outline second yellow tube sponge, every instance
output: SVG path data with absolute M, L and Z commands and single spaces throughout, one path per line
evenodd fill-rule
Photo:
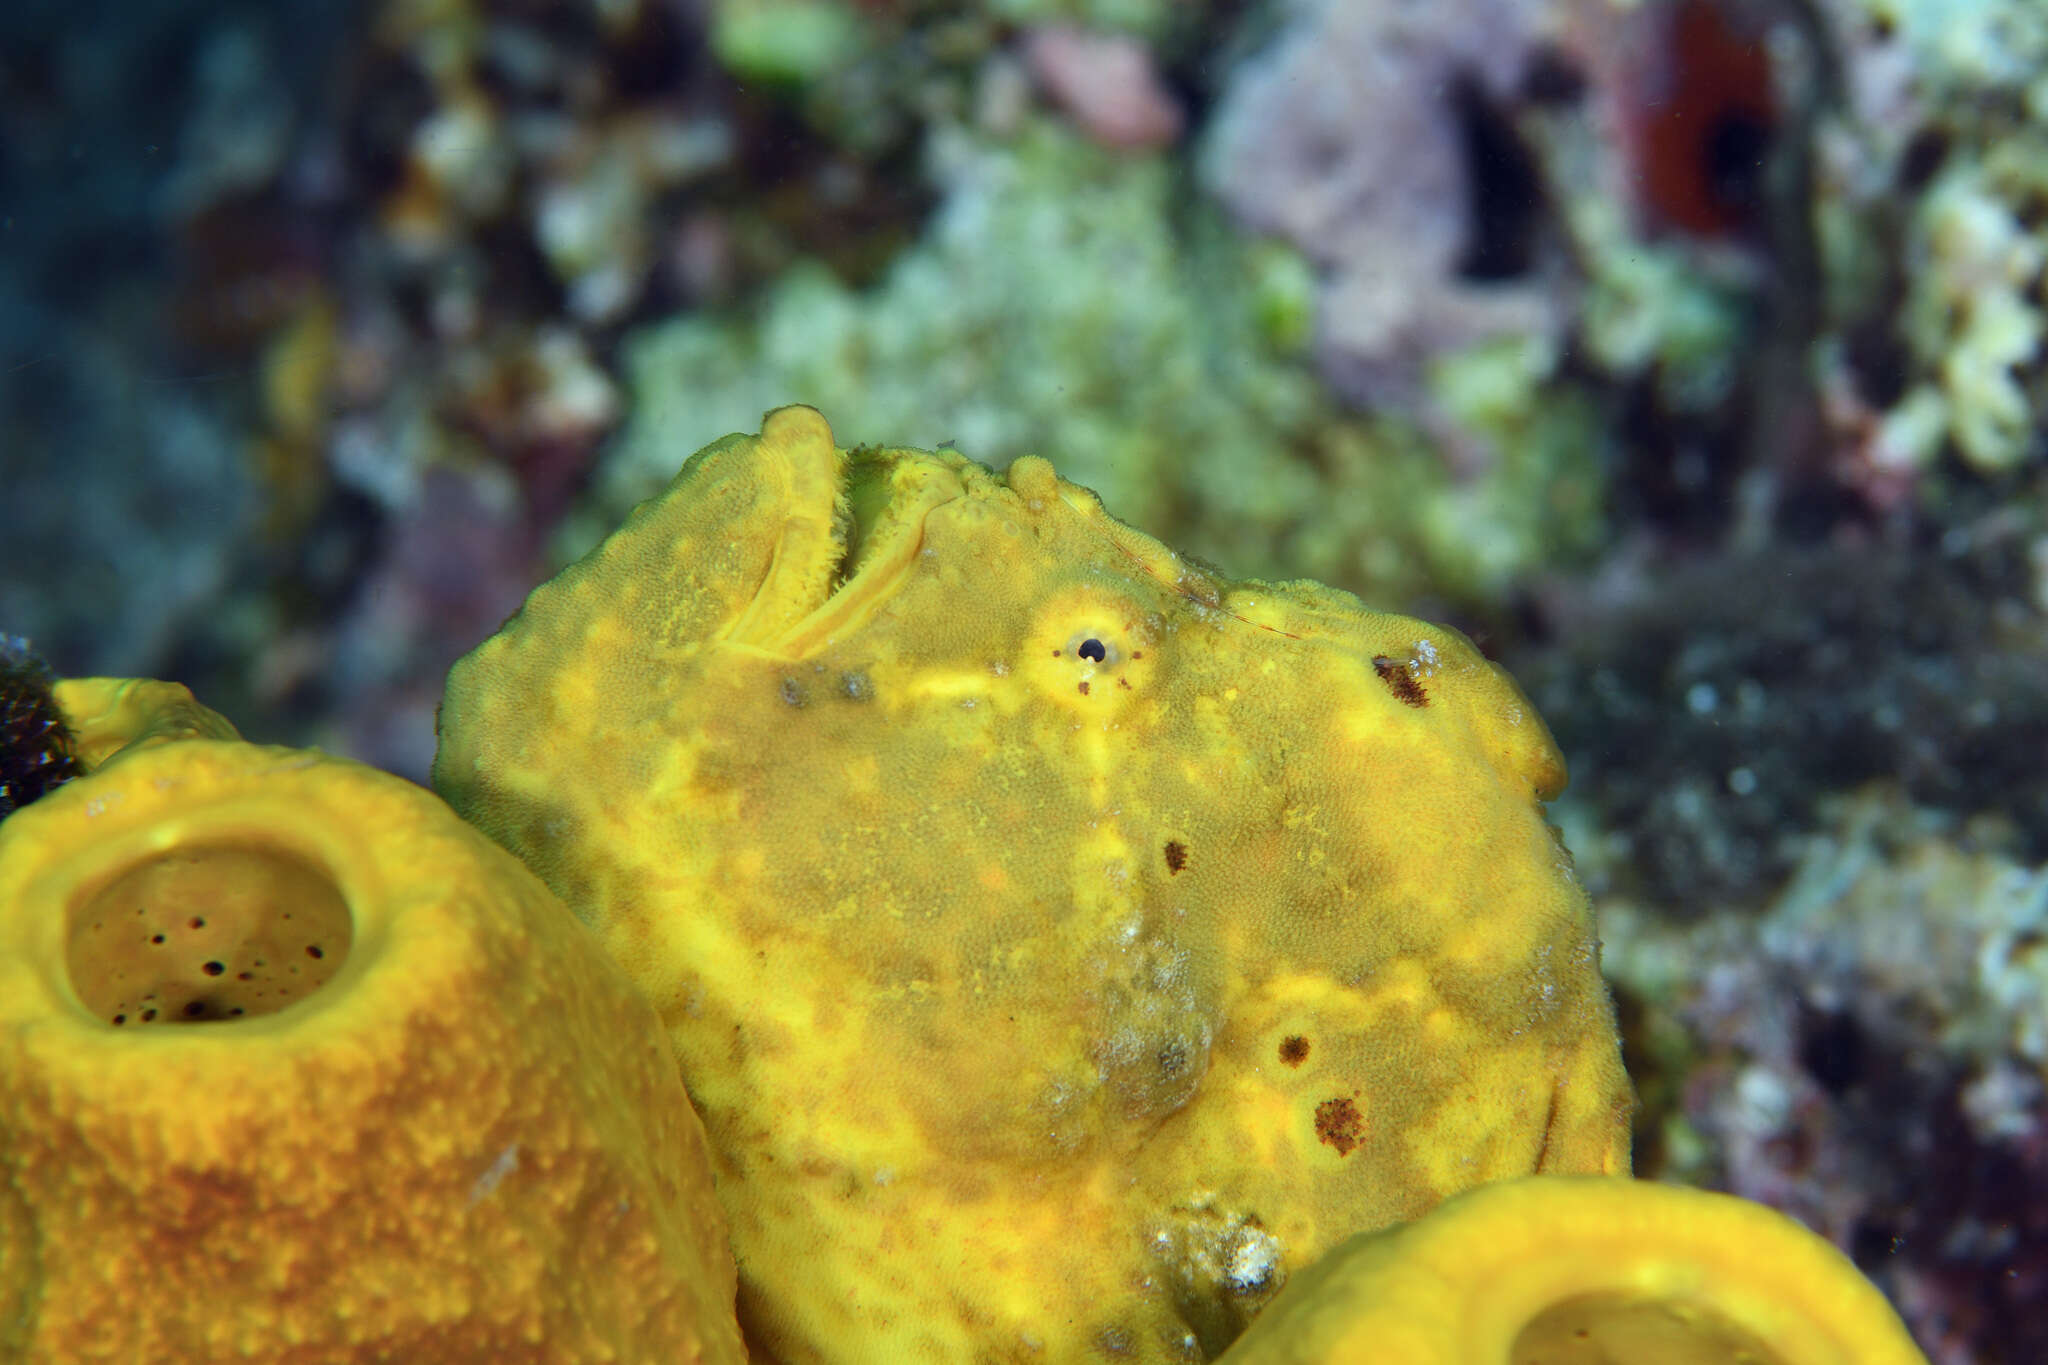
M 1416 1222 L 1348 1242 L 1290 1284 L 1224 1358 L 1222 1365 L 1342 1365 L 1362 1361 L 1397 1361 L 1405 1365 L 1926 1365 L 1888 1303 L 1843 1254 L 1793 1220 L 1759 1204 L 1696 1189 L 1606 1177 L 1539 1176 L 1487 1186 L 1449 1201 Z
M 40 1361 L 741 1361 L 729 1258 L 700 1130 L 652 1011 L 546 888 L 420 788 L 325 755 L 184 735 L 220 732 L 179 688 L 156 697 L 192 710 L 180 721 L 128 690 L 139 711 L 103 735 L 164 739 L 132 748 L 0 823 L 0 1359 Z M 90 684 L 64 694 L 84 711 L 120 695 L 118 684 Z

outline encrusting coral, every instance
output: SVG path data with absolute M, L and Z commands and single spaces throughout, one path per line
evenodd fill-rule
M 1353 1239 L 1294 1281 L 1224 1358 L 1224 1365 L 1311 1365 L 1368 1360 L 1400 1361 L 1404 1365 L 1605 1365 L 1612 1362 L 1655 1362 L 1659 1365 L 1926 1365 L 1887 1302 L 1838 1250 L 1781 1213 L 1733 1197 L 1684 1187 L 1597 1177 L 1537 1176 L 1494 1184 L 1456 1197 L 1410 1225 Z
M 734 1277 L 703 1138 L 652 1010 L 540 882 L 419 788 L 363 766 L 310 752 L 248 744 L 177 685 L 96 679 L 57 687 L 90 772 L 0 821 L 0 1357 L 12 1361 L 492 1361 L 744 1361 L 733 1311 Z
M 1525 578 L 1579 561 L 1603 539 L 1606 450 L 1591 407 L 1551 383 L 1558 348 L 1532 338 L 1502 337 L 1429 365 L 1431 392 L 1468 438 L 1493 452 L 1462 473 L 1410 422 L 1349 416 L 1333 403 L 1302 356 L 1314 323 L 1316 276 L 1305 257 L 1276 243 L 1244 244 L 1197 200 L 1167 158 L 1110 153 L 1040 119 L 1003 138 L 952 130 L 933 138 L 927 160 L 938 203 L 919 237 L 870 288 L 856 288 L 815 262 L 786 271 L 737 313 L 692 312 L 628 332 L 621 351 L 631 414 L 560 539 L 565 559 L 590 549 L 636 505 L 668 485 L 680 457 L 798 394 L 830 415 L 847 440 L 954 446 L 997 468 L 1038 449 L 1057 451 L 1062 474 L 1098 492 L 1110 508 L 1179 548 L 1256 576 L 1313 577 L 1385 603 L 1450 600 L 1485 617 Z
M 1228 582 L 1109 517 L 1095 497 L 1028 456 L 999 476 L 952 452 L 838 448 L 818 412 L 791 407 L 696 454 L 670 487 L 454 669 L 443 706 L 435 783 L 467 818 L 522 856 L 592 925 L 662 1013 L 712 1140 L 751 1340 L 780 1360 L 1201 1359 L 1218 1354 L 1292 1274 L 1350 1234 L 1411 1218 L 1470 1185 L 1534 1171 L 1613 1172 L 1626 1167 L 1630 1100 L 1585 901 L 1541 806 L 1565 781 L 1550 735 L 1510 681 L 1454 631 L 1378 612 L 1319 584 Z
M 45 663 L 29 649 L 26 641 L 0 633 L 0 819 L 77 776 L 80 770 L 73 736 L 53 695 L 53 676 Z

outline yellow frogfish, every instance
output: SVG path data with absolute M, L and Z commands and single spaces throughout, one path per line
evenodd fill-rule
M 534 592 L 518 614 L 452 671 L 442 709 L 434 783 L 459 812 L 526 861 L 596 932 L 658 1008 L 708 1132 L 739 1269 L 741 1319 L 757 1358 L 794 1361 L 1206 1360 L 1220 1353 L 1291 1276 L 1350 1235 L 1411 1219 L 1462 1189 L 1520 1173 L 1626 1171 L 1630 1098 L 1586 899 L 1542 806 L 1566 778 L 1549 733 L 1509 678 L 1455 631 L 1367 609 L 1348 594 L 1310 583 L 1232 582 L 1120 523 L 1038 457 L 996 474 L 950 450 L 840 449 L 819 413 L 796 406 L 703 450 L 598 549 Z

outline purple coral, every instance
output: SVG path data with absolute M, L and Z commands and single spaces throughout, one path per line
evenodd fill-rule
M 1316 348 L 1323 372 L 1344 395 L 1366 404 L 1412 405 L 1431 357 L 1501 334 L 1555 333 L 1561 320 L 1540 280 L 1526 222 L 1488 221 L 1490 207 L 1512 216 L 1533 214 L 1539 201 L 1535 168 L 1509 129 L 1503 112 L 1539 59 L 1545 0 L 1460 0 L 1440 4 L 1310 5 L 1277 39 L 1238 68 L 1218 110 L 1205 153 L 1206 182 L 1245 226 L 1284 237 L 1307 253 L 1325 273 Z

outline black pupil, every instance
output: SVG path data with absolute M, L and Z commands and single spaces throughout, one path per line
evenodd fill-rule
M 1100 662 L 1106 659 L 1106 648 L 1099 639 L 1090 638 L 1083 641 L 1079 647 L 1078 652 L 1080 657 L 1094 661 Z

